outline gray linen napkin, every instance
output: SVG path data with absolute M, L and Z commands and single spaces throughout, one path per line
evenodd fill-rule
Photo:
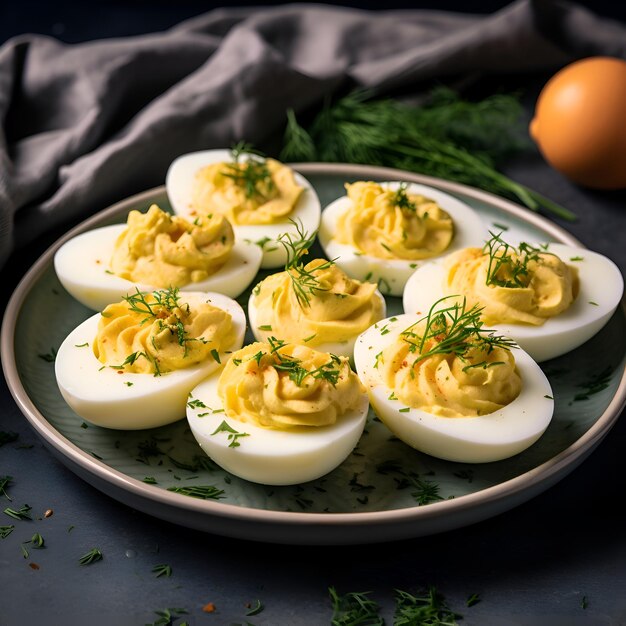
M 261 9 L 216 9 L 164 32 L 141 36 L 68 45 L 44 36 L 26 35 L 11 39 L 0 48 L 0 269 L 11 252 L 51 228 L 72 224 L 132 193 L 163 184 L 167 167 L 176 156 L 189 151 L 228 146 L 242 138 L 260 147 L 284 129 L 286 108 L 303 109 L 320 104 L 327 95 L 354 86 L 373 88 L 384 94 L 399 89 L 418 92 L 428 82 L 474 75 L 511 74 L 553 70 L 577 58 L 598 54 L 626 57 L 626 28 L 620 23 L 600 18 L 579 6 L 565 2 L 518 0 L 499 12 L 484 16 L 417 10 L 372 12 L 315 4 L 297 4 Z

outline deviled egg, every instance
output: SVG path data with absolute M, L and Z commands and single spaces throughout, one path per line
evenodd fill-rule
M 234 298 L 240 295 L 251 283 L 259 270 L 262 254 L 258 246 L 235 238 L 234 232 L 226 217 L 216 213 L 202 216 L 191 222 L 179 216 L 173 216 L 153 204 L 146 213 L 134 210 L 129 212 L 126 224 L 114 224 L 82 233 L 64 243 L 54 255 L 54 267 L 60 282 L 73 297 L 92 310 L 100 310 L 110 303 L 138 290 L 149 291 L 160 288 L 176 287 L 183 291 L 213 291 Z
M 287 262 L 286 250 L 278 242 L 278 238 L 285 233 L 296 234 L 294 222 L 301 223 L 307 232 L 317 231 L 320 222 L 321 208 L 317 194 L 306 178 L 288 166 L 274 159 L 264 157 L 252 151 L 246 145 L 239 145 L 231 150 L 224 149 L 200 151 L 182 155 L 172 162 L 166 174 L 166 188 L 170 201 L 175 212 L 192 220 L 208 213 L 218 212 L 228 217 L 238 238 L 257 244 L 261 248 L 263 255 L 261 267 L 266 268 L 278 268 Z
M 468 463 L 490 462 L 508 458 L 526 449 L 540 438 L 552 419 L 554 404 L 550 384 L 540 368 L 530 356 L 507 339 L 483 328 L 479 307 L 465 308 L 465 304 L 439 302 L 432 305 L 425 317 L 406 314 L 387 319 L 374 325 L 359 337 L 355 346 L 355 360 L 358 373 L 368 389 L 371 403 L 377 415 L 398 438 L 419 451 L 446 460 Z
M 276 336 L 289 343 L 303 344 L 321 351 L 352 358 L 355 340 L 359 334 L 386 315 L 386 303 L 376 284 L 352 279 L 331 260 L 314 259 L 305 264 L 303 260 L 315 238 L 299 230 L 299 239 L 294 240 L 288 235 L 279 240 L 290 249 L 289 260 L 283 271 L 266 277 L 253 289 L 249 299 L 248 312 L 252 332 L 257 341 L 267 341 L 271 336 Z
M 223 367 L 230 354 L 242 347 L 246 324 L 244 311 L 237 302 L 219 293 L 179 292 L 176 288 L 149 293 L 139 292 L 107 306 L 103 311 L 90 317 L 73 330 L 61 344 L 55 359 L 55 375 L 61 394 L 70 407 L 87 422 L 112 429 L 134 430 L 156 427 L 184 418 L 188 394 L 201 380 Z
M 215 462 L 230 473 L 253 482 L 271 485 L 297 484 L 321 477 L 341 464 L 353 450 L 362 434 L 369 407 L 367 392 L 346 358 L 271 339 L 266 343 L 253 343 L 233 354 L 220 375 L 211 376 L 198 385 L 192 392 L 187 405 L 187 417 L 191 430 L 204 452 Z
M 319 241 L 326 255 L 331 258 L 351 277 L 363 281 L 376 282 L 384 295 L 400 296 L 409 277 L 422 262 L 460 248 L 481 243 L 485 237 L 486 229 L 479 215 L 465 203 L 439 190 L 416 183 L 359 181 L 346 186 L 347 194 L 328 205 L 323 212 L 319 233 Z
M 540 244 L 520 243 L 518 247 L 505 242 L 499 234 L 493 233 L 483 247 L 460 250 L 443 259 L 434 260 L 418 268 L 408 281 L 403 296 L 403 308 L 406 313 L 423 314 L 434 300 L 453 294 L 462 294 L 469 304 L 478 304 L 484 308 L 483 316 L 487 324 L 515 341 L 539 363 L 569 352 L 587 341 L 607 323 L 622 298 L 624 286 L 623 278 L 617 266 L 608 258 L 590 250 L 558 243 Z

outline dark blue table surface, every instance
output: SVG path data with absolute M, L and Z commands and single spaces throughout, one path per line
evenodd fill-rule
M 14 402 L 4 381 L 0 381 L 0 431 L 18 433 L 18 440 L 0 446 L 0 476 L 12 475 L 11 504 L 0 495 L 1 506 L 28 503 L 32 508 L 33 522 L 17 522 L 15 531 L 0 543 L 0 626 L 52 624 L 137 625 L 155 622 L 163 609 L 186 609 L 171 623 L 281 625 L 330 624 L 332 612 L 327 588 L 334 586 L 338 592 L 371 591 L 371 598 L 379 602 L 388 625 L 393 623 L 394 589 L 413 591 L 433 584 L 468 625 L 527 625 L 626 624 L 626 514 L 622 502 L 626 487 L 626 423 L 621 418 L 590 457 L 559 483 L 528 502 L 494 518 L 461 529 L 432 536 L 385 544 L 341 547 L 303 547 L 260 544 L 201 533 L 152 518 L 106 496 L 76 476 L 46 449 Z M 594 192 L 574 186 L 545 164 L 537 153 L 510 163 L 506 173 L 576 212 L 577 222 L 558 222 L 585 245 L 612 258 L 626 275 L 626 192 Z M 27 251 L 14 255 L 0 275 L 2 310 L 24 271 L 62 233 L 51 233 Z M 20 548 L 37 531 L 46 539 L 46 547 L 24 558 Z M 95 546 L 101 549 L 106 558 L 90 567 L 79 567 L 77 558 Z M 172 576 L 157 578 L 151 569 L 162 562 L 172 566 Z M 264 611 L 248 618 L 245 613 L 260 600 Z M 527 107 L 531 106 L 537 90 L 536 83 L 527 94 Z M 467 608 L 466 599 L 476 592 L 481 600 Z M 214 613 L 202 611 L 206 603 L 215 603 Z M 45 519 L 48 508 L 55 513 Z M 8 516 L 0 525 L 12 523 Z

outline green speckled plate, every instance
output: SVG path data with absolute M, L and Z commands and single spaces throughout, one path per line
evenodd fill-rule
M 164 186 L 122 201 L 79 225 L 51 247 L 21 281 L 11 299 L 3 321 L 1 354 L 4 372 L 13 396 L 28 420 L 49 447 L 71 470 L 111 497 L 154 516 L 182 525 L 218 534 L 261 541 L 300 544 L 343 544 L 388 541 L 437 533 L 480 521 L 516 506 L 556 483 L 587 457 L 612 427 L 626 401 L 625 361 L 626 355 L 625 313 L 621 306 L 595 339 L 563 357 L 541 364 L 553 387 L 557 411 L 545 435 L 528 450 L 506 461 L 473 465 L 440 461 L 419 453 L 394 438 L 382 424 L 371 420 L 355 452 L 338 468 L 318 481 L 291 487 L 267 487 L 249 483 L 212 466 L 195 441 L 184 419 L 170 426 L 145 431 L 123 432 L 88 426 L 67 407 L 56 386 L 53 364 L 39 357 L 59 346 L 66 334 L 92 313 L 72 299 L 58 282 L 53 269 L 53 254 L 64 241 L 80 232 L 110 223 L 125 221 L 129 209 L 145 210 L 153 202 L 170 209 Z M 557 241 L 572 245 L 582 245 L 562 229 L 523 208 L 495 196 L 462 185 L 390 169 L 347 165 L 295 164 L 317 189 L 323 206 L 343 194 L 344 182 L 358 180 L 404 180 L 431 185 L 460 198 L 478 210 L 487 227 L 508 227 L 507 239 L 534 241 Z M 171 489 L 212 485 L 225 492 L 219 500 L 202 500 Z M 389 315 L 401 312 L 400 298 L 388 298 Z M 595 379 L 585 364 L 594 362 Z

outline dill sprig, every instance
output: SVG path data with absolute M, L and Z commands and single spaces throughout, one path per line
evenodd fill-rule
M 169 313 L 179 306 L 179 287 L 171 287 L 150 292 L 142 292 L 136 286 L 134 294 L 123 296 L 123 300 L 127 302 L 128 306 L 131 311 L 146 315 L 146 320 L 157 316 L 162 309 Z M 146 298 L 147 294 L 152 296 L 156 302 L 150 303 Z
M 517 248 L 504 241 L 501 237 L 501 233 L 494 233 L 490 231 L 491 238 L 484 244 L 483 253 L 489 255 L 489 261 L 486 279 L 486 285 L 491 285 L 509 288 L 521 288 L 528 286 L 529 278 L 528 262 L 537 261 L 542 250 L 522 241 Z
M 317 230 L 310 235 L 304 230 L 302 222 L 289 219 L 296 229 L 297 239 L 289 232 L 283 233 L 277 238 L 287 253 L 287 262 L 285 266 L 285 270 L 289 276 L 298 303 L 302 308 L 310 306 L 310 298 L 315 296 L 319 291 L 328 291 L 320 285 L 319 278 L 315 273 L 329 268 L 334 264 L 334 260 L 324 262 L 311 271 L 306 268 L 303 259 L 315 241 Z
M 222 171 L 223 175 L 233 180 L 235 184 L 244 190 L 246 198 L 250 199 L 259 198 L 263 200 L 267 199 L 267 194 L 274 189 L 274 183 L 267 165 L 265 157 L 259 152 L 253 149 L 249 143 L 239 142 L 230 149 L 232 162 L 226 164 L 226 171 Z M 247 156 L 245 164 L 242 157 Z
M 495 334 L 492 330 L 484 329 L 481 314 L 483 307 L 476 305 L 467 310 L 465 296 L 461 303 L 457 302 L 439 309 L 437 307 L 445 300 L 459 296 L 451 295 L 437 300 L 431 307 L 427 315 L 416 322 L 402 332 L 401 336 L 409 345 L 409 352 L 417 354 L 413 367 L 420 361 L 438 354 L 452 354 L 465 362 L 471 350 L 477 349 L 489 355 L 497 347 L 509 350 L 517 345 L 511 338 Z M 477 367 L 486 367 L 500 364 L 500 362 L 489 363 L 483 361 L 467 365 L 464 370 Z M 413 328 L 425 321 L 425 330 L 419 335 Z
M 295 357 L 280 352 L 280 349 L 287 345 L 284 341 L 273 337 L 269 337 L 268 342 L 270 346 L 270 355 L 273 359 L 272 365 L 276 370 L 287 372 L 290 379 L 298 386 L 302 386 L 306 378 L 310 376 L 315 379 L 320 379 L 328 381 L 331 385 L 336 386 L 339 378 L 340 371 L 338 367 L 341 363 L 340 357 L 330 353 L 330 360 L 317 368 L 309 370 L 304 367 L 301 360 Z
M 150 292 L 142 292 L 136 286 L 134 294 L 123 296 L 123 300 L 127 303 L 129 310 L 145 316 L 140 325 L 153 320 L 157 321 L 159 325 L 159 330 L 168 329 L 170 333 L 176 336 L 178 344 L 184 349 L 184 357 L 188 354 L 188 342 L 193 341 L 202 341 L 202 338 L 196 339 L 187 337 L 187 332 L 182 321 L 175 310 L 183 307 L 180 301 L 178 287 L 171 287 Z M 155 376 L 161 376 L 157 358 L 153 358 L 144 351 L 131 353 L 120 365 L 111 366 L 116 369 L 123 369 L 127 365 L 133 365 L 137 358 L 143 357 L 150 361 L 155 369 Z M 166 324 L 162 318 L 164 312 L 168 318 L 171 314 L 174 318 L 174 322 Z M 190 310 L 189 304 L 185 304 L 184 309 L 188 314 Z M 153 336 L 152 343 L 155 349 L 158 350 Z M 152 296 L 154 303 L 147 299 L 148 295 Z
M 505 176 L 495 168 L 503 159 L 532 145 L 526 136 L 522 140 L 520 123 L 522 108 L 516 96 L 502 94 L 489 97 L 479 102 L 470 102 L 462 99 L 450 89 L 440 88 L 431 92 L 427 101 L 417 107 L 391 99 L 378 99 L 366 91 L 353 92 L 335 102 L 328 102 L 306 130 L 299 124 L 293 111 L 288 111 L 286 128 L 281 158 L 285 161 L 315 161 L 355 163 L 393 167 L 467 184 L 516 200 L 534 211 L 545 210 L 567 221 L 577 219 L 573 213 L 531 189 Z

